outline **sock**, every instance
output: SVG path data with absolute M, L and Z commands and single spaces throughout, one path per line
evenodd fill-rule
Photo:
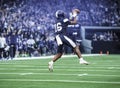
M 80 58 L 80 60 L 83 60 L 83 58 Z
M 51 61 L 49 62 L 53 64 L 55 62 Z

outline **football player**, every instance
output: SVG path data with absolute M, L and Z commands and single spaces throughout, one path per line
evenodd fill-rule
M 75 9 L 72 11 L 73 15 L 72 15 L 74 19 L 72 20 L 68 20 L 70 19 L 66 18 L 66 16 L 64 12 L 65 11 L 60 10 L 56 11 L 56 15 L 55 13 L 56 17 L 55 31 L 56 37 L 55 36 L 56 40 L 58 46 L 57 53 L 53 58 L 48 64 L 49 66 L 48 65 L 49 71 L 53 71 L 53 66 L 54 62 L 58 60 L 63 54 L 63 45 L 67 45 L 73 48 L 74 51 L 77 55 L 79 59 L 79 63 L 81 64 L 85 64 L 88 65 L 88 62 L 83 59 L 81 55 L 81 53 L 79 49 L 75 43 L 76 42 L 72 42 L 74 41 L 72 40 L 68 37 L 66 33 L 67 27 L 68 25 L 72 25 L 73 23 L 73 25 L 77 23 L 77 18 L 76 20 L 77 15 L 81 12 L 77 9 Z

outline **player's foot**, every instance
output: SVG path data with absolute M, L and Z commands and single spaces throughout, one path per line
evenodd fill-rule
M 83 64 L 88 65 L 89 63 L 83 59 L 80 59 L 80 64 Z
M 53 62 L 51 60 L 48 64 L 49 71 L 52 72 L 53 70 Z

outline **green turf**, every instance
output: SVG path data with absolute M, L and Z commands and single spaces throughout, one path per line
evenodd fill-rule
M 78 60 L 77 57 L 62 58 L 57 61 L 54 65 L 54 70 L 53 72 L 49 72 L 48 69 L 48 61 L 49 63 L 50 59 L 45 59 L 27 60 L 18 60 L 4 61 L 0 61 L 0 88 L 120 88 L 120 55 L 105 55 L 101 56 L 91 56 L 83 57 L 92 64 L 88 65 L 80 65 Z

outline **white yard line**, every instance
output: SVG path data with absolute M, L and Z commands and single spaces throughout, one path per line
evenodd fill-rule
M 89 71 L 93 72 L 91 71 L 96 72 L 118 72 L 120 70 L 115 71 L 117 70 L 111 70 L 113 69 L 107 70 L 108 69 L 102 70 L 86 70 L 88 69 L 84 70 L 83 69 L 81 70 L 74 69 L 70 70 L 72 69 L 67 69 L 67 71 L 74 72 L 75 71 L 79 72 L 79 71 L 83 72 L 81 71 L 88 71 L 89 73 Z
M 84 81 L 80 80 L 82 81 L 76 80 L 47 80 L 33 79 L 0 79 L 0 81 L 10 81 L 15 82 L 13 81 L 17 82 L 15 81 L 20 82 L 60 82 L 73 83 L 91 83 L 95 84 L 93 83 L 106 84 L 120 84 L 120 82 L 112 82 L 108 81 L 110 82 L 106 81 Z
M 56 65 L 55 67 L 60 69 L 61 68 L 71 68 L 75 69 L 76 67 L 76 69 L 79 68 L 94 68 L 92 69 L 97 68 L 101 69 L 99 68 L 104 69 L 120 69 L 120 67 L 101 67 L 103 66 L 95 67 L 90 66 L 92 67 L 89 66 L 85 67 L 78 66 L 78 67 L 75 66 L 65 65 L 58 66 L 60 65 Z M 19 65 L 15 65 L 11 67 L 12 69 L 12 67 L 19 68 L 24 68 L 22 69 L 27 68 L 35 68 L 36 70 L 37 66 L 39 69 L 39 67 L 48 67 L 48 65 L 44 65 L 44 66 L 43 65 L 35 66 L 29 66 Z M 1 67 L 0 69 L 2 69 L 6 67 Z M 11 68 L 9 68 L 9 69 L 10 69 Z
M 81 69 L 66 69 L 66 71 L 73 72 L 77 71 L 77 72 L 81 71 L 80 72 L 82 71 L 93 72 L 91 71 L 96 72 L 120 72 L 120 70 L 116 70 L 118 71 L 111 69 L 99 70 L 100 69 L 96 70 L 91 70 L 85 69 L 87 70 L 83 69 L 85 70 Z M 21 72 L 21 70 L 24 71 L 48 71 L 48 69 L 46 68 L 40 69 L 42 68 L 35 68 L 33 69 L 29 68 L 31 69 L 25 68 L 19 69 Z M 10 70 L 8 71 L 15 70 L 19 70 L 16 68 L 0 68 L 0 71 L 4 71 L 3 70 L 5 71 L 8 70 L 6 71 Z M 56 70 L 56 71 L 60 71 L 64 69 L 59 69 L 61 68 L 57 69 Z
M 111 77 L 120 77 L 120 75 L 111 75 L 97 74 L 90 74 L 86 73 L 78 74 L 68 74 L 54 73 L 41 73 L 27 72 L 23 72 L 19 73 L 0 73 L 0 75 L 52 75 L 65 76 L 100 76 L 104 77 L 102 76 L 106 77 L 104 76 Z

